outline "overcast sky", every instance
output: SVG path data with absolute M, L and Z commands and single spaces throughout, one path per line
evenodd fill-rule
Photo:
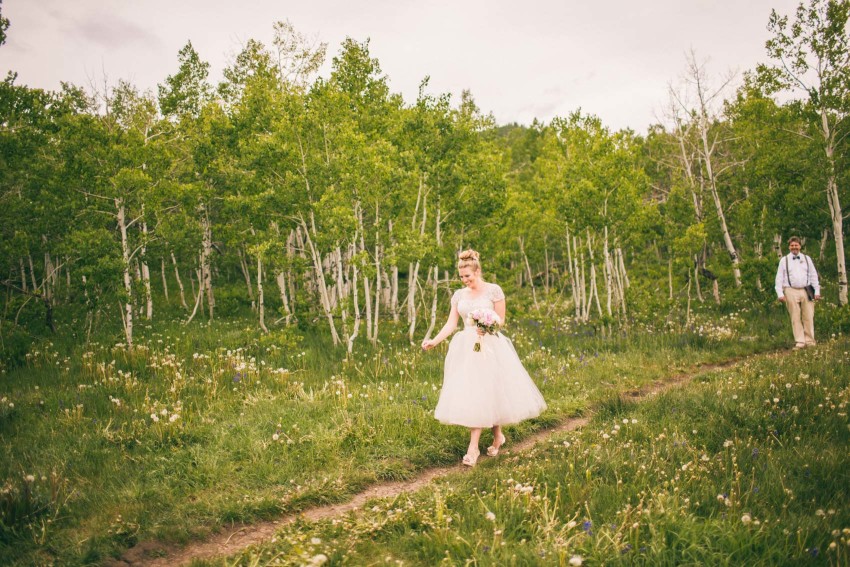
M 62 80 L 86 87 L 91 81 L 127 79 L 143 90 L 152 89 L 177 70 L 177 53 L 190 39 L 200 56 L 211 64 L 211 81 L 218 83 L 221 73 L 249 38 L 270 44 L 273 22 L 288 19 L 299 32 L 328 44 L 328 59 L 321 75 L 329 74 L 330 60 L 346 36 L 361 41 L 370 38 L 370 54 L 379 60 L 393 92 L 400 92 L 408 103 L 414 102 L 422 78 L 431 76 L 430 93 L 450 92 L 456 102 L 462 90 L 469 88 L 482 112 L 492 112 L 499 123 L 530 123 L 535 117 L 546 121 L 578 109 L 598 115 L 612 130 L 629 127 L 642 133 L 663 114 L 668 85 L 684 74 L 686 53 L 693 48 L 699 60 L 708 59 L 708 71 L 718 76 L 731 70 L 745 71 L 766 60 L 767 24 L 771 9 L 791 15 L 799 0 L 226 0 L 2 0 L 2 14 L 12 21 L 6 45 L 0 47 L 0 72 L 17 71 L 19 84 L 56 90 Z

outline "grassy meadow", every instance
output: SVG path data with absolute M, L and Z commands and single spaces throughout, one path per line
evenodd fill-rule
M 601 404 L 587 428 L 554 436 L 525 453 L 484 459 L 472 472 L 443 478 L 426 490 L 368 504 L 362 511 L 336 519 L 282 527 L 275 540 L 226 561 L 227 565 L 601 565 L 850 565 L 850 428 L 847 413 L 850 402 L 850 341 L 843 339 L 794 355 L 762 357 L 723 371 L 705 372 L 686 385 L 637 404 L 613 397 Z
M 829 557 L 826 526 L 846 527 L 847 460 L 846 379 L 830 374 L 848 362 L 841 337 L 793 362 L 780 358 L 734 376 L 713 376 L 684 393 L 670 393 L 661 401 L 635 407 L 621 401 L 620 394 L 709 363 L 785 347 L 791 337 L 784 310 L 696 313 L 694 323 L 686 329 L 635 324 L 626 332 L 603 333 L 591 326 L 574 327 L 567 315 L 512 320 L 507 332 L 550 406 L 540 418 L 507 429 L 512 441 L 597 407 L 594 425 L 532 454 L 486 462 L 472 474 L 441 483 L 437 490 L 378 505 L 379 512 L 334 523 L 293 527 L 274 545 L 236 559 L 244 564 L 298 564 L 324 552 L 334 562 L 361 564 L 369 557 L 390 557 L 416 564 L 479 562 L 485 564 L 550 562 L 577 554 L 599 560 L 694 561 L 742 545 L 752 557 L 818 548 L 820 562 Z M 331 348 L 323 336 L 283 328 L 264 336 L 243 318 L 188 325 L 160 320 L 140 327 L 133 352 L 104 332 L 98 341 L 81 346 L 73 321 L 61 326 L 57 341 L 34 344 L 22 365 L 2 369 L 0 384 L 0 515 L 0 556 L 5 564 L 99 564 L 146 539 L 177 543 L 202 538 L 228 524 L 269 519 L 320 504 L 343 501 L 372 483 L 410 477 L 425 468 L 459 462 L 469 437 L 465 429 L 440 425 L 431 415 L 440 390 L 444 345 L 427 354 L 407 342 L 403 325 L 386 324 L 378 348 L 360 344 L 353 358 Z M 773 538 L 777 518 L 793 533 L 779 548 Z M 827 515 L 804 520 L 813 500 Z M 815 403 L 842 404 L 842 410 L 812 409 Z M 758 448 L 761 458 L 754 461 L 747 451 Z M 732 522 L 747 513 L 753 523 Z M 603 430 L 614 440 L 599 440 Z

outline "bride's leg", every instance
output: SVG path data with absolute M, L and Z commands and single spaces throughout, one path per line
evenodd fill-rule
M 468 448 L 467 454 L 476 454 L 479 450 L 479 443 L 482 430 L 481 428 L 471 428 L 470 431 L 470 440 Z
M 470 431 L 470 443 L 466 455 L 462 458 L 462 463 L 467 466 L 474 466 L 476 463 L 480 452 L 478 446 L 482 429 L 480 428 L 472 428 Z
M 503 442 L 503 434 L 502 429 L 500 425 L 496 425 L 492 427 L 493 441 L 493 445 L 497 450 Z
M 503 433 L 500 425 L 496 425 L 492 427 L 493 439 L 493 443 L 487 450 L 487 454 L 490 456 L 494 456 L 498 455 L 500 447 L 505 443 L 506 439 Z

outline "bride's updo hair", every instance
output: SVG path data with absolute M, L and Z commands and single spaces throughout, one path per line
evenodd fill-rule
M 465 268 L 470 268 L 474 271 L 480 271 L 481 268 L 479 260 L 479 253 L 471 248 L 463 251 L 458 254 L 458 262 L 457 266 L 458 270 Z

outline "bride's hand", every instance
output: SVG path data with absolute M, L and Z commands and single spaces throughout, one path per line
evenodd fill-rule
M 485 332 L 482 328 L 478 327 L 476 327 L 476 331 L 479 337 L 483 337 L 486 333 Z
M 423 350 L 429 350 L 435 346 L 436 346 L 436 344 L 433 340 L 429 339 L 426 339 L 422 341 L 421 346 Z

